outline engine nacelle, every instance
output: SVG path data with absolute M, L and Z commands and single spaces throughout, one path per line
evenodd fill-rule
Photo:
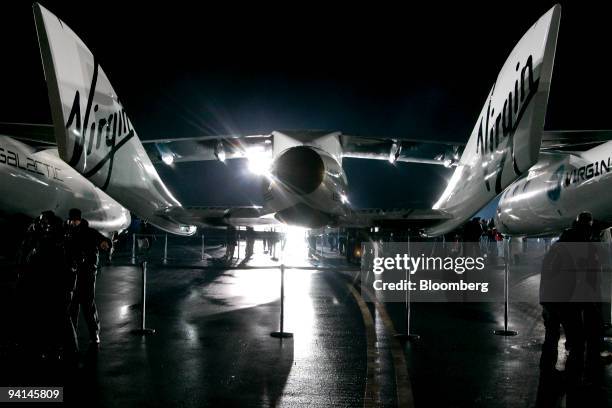
M 271 173 L 274 178 L 274 181 L 284 188 L 299 195 L 306 195 L 312 193 L 322 184 L 325 177 L 325 165 L 320 153 L 313 148 L 308 146 L 297 146 L 288 149 L 277 158 L 272 165 Z
M 280 153 L 273 163 L 270 171 L 271 181 L 264 195 L 265 204 L 266 208 L 276 213 L 277 218 L 283 222 L 311 227 L 318 227 L 332 223 L 335 216 L 346 214 L 346 195 L 347 181 L 346 176 L 340 164 L 333 156 L 318 147 L 306 145 L 300 145 L 291 147 Z

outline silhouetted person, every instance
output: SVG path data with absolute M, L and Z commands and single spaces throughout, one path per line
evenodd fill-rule
M 73 208 L 70 212 L 65 231 L 65 240 L 66 254 L 69 266 L 76 274 L 76 283 L 74 295 L 70 309 L 72 321 L 76 331 L 78 324 L 79 309 L 83 308 L 83 313 L 89 332 L 90 343 L 97 346 L 100 342 L 100 324 L 95 301 L 95 285 L 99 262 L 99 249 L 106 250 L 110 249 L 111 241 L 89 226 L 87 220 L 81 218 L 81 211 Z
M 542 352 L 541 367 L 536 407 L 560 407 L 562 398 L 566 394 L 565 407 L 584 407 L 607 406 L 607 396 L 604 388 L 599 386 L 591 387 L 590 384 L 598 384 L 603 379 L 600 356 L 603 322 L 601 316 L 598 292 L 601 267 L 597 244 L 592 243 L 598 239 L 594 233 L 591 213 L 581 213 L 570 228 L 563 232 L 558 242 L 553 244 L 543 263 L 540 296 L 554 303 L 542 304 L 563 325 L 567 340 L 566 344 L 569 354 L 566 364 L 566 375 L 562 376 L 550 367 L 556 362 L 556 350 L 558 339 L 558 323 L 545 317 L 546 337 Z M 585 368 L 585 383 L 582 383 L 583 368 Z M 586 368 L 584 357 L 586 345 Z
M 29 227 L 25 238 L 20 248 L 18 259 L 20 270 L 18 289 L 24 315 L 21 320 L 24 324 L 21 331 L 21 344 L 34 345 L 35 350 L 58 357 L 63 355 L 67 357 L 78 351 L 74 339 L 74 329 L 69 316 L 69 307 L 76 276 L 66 267 L 62 220 L 51 211 L 44 211 Z
M 346 237 L 345 235 L 341 235 L 338 240 L 338 245 L 339 253 L 341 254 L 345 254 L 346 250 L 346 244 L 347 246 L 346 240 L 347 242 Z
M 603 333 L 603 320 L 601 310 L 601 298 L 599 294 L 601 283 L 600 275 L 602 271 L 602 266 L 597 244 L 594 244 L 600 239 L 593 227 L 593 218 L 590 212 L 581 212 L 570 229 L 565 230 L 561 236 L 560 241 L 577 243 L 572 250 L 572 256 L 574 257 L 578 273 L 577 280 L 577 286 L 575 296 L 579 302 L 575 303 L 580 309 L 583 321 L 586 346 L 586 366 L 588 375 L 601 366 L 600 353 L 602 349 Z
M 142 221 L 139 228 L 139 233 L 142 238 L 138 238 L 138 243 L 139 249 L 145 254 L 149 253 L 156 238 L 154 231 L 149 223 L 145 221 Z
M 466 223 L 464 227 L 463 235 L 464 247 L 464 255 L 471 257 L 476 257 L 480 256 L 480 240 L 483 233 L 483 228 L 479 218 L 473 218 Z
M 545 329 L 545 335 L 540 362 L 540 369 L 553 371 L 558 358 L 558 342 L 560 338 L 560 326 L 563 326 L 566 337 L 565 347 L 569 352 L 566 367 L 580 373 L 584 351 L 584 337 L 580 306 L 571 302 L 576 284 L 576 266 L 571 254 L 572 244 L 563 242 L 556 242 L 546 254 L 542 264 L 540 288 L 540 302 L 543 309 L 542 313 Z
M 245 259 L 251 258 L 254 252 L 255 232 L 253 228 L 253 227 L 248 226 L 250 227 L 246 227 L 246 238 L 245 255 Z
M 559 239 L 560 242 L 595 242 L 593 226 L 593 219 L 591 213 L 587 212 L 582 212 L 577 217 L 570 228 L 564 230 Z
M 269 241 L 270 243 L 270 237 L 269 232 L 268 230 L 264 230 L 263 233 L 263 237 L 262 242 L 263 246 L 264 254 L 266 254 L 269 252 L 270 248 Z
M 333 251 L 335 246 L 335 238 L 333 234 L 328 232 L 327 237 L 330 251 Z
M 232 226 L 228 226 L 226 230 L 226 252 L 224 258 L 225 262 L 229 263 L 232 261 L 236 245 L 237 245 L 237 233 L 236 228 Z

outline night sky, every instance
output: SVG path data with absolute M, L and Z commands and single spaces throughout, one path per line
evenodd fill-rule
M 64 2 L 41 2 L 70 26 L 95 53 L 121 99 L 141 139 L 166 138 L 235 133 L 242 134 L 267 133 L 276 129 L 326 129 L 371 136 L 406 136 L 423 139 L 466 141 L 493 82 L 511 49 L 534 21 L 555 3 L 551 2 L 499 2 L 499 6 L 479 5 L 447 6 L 437 2 L 428 7 L 410 8 L 382 4 L 359 6 L 354 2 L 344 7 L 316 6 L 312 3 L 275 6 L 231 4 L 222 8 L 178 2 L 136 2 L 132 5 L 97 0 L 88 6 Z M 562 16 L 546 124 L 546 129 L 612 129 L 610 94 L 612 90 L 612 35 L 609 10 L 582 2 L 562 2 Z M 51 119 L 30 2 L 24 1 L 11 5 L 2 4 L 0 86 L 0 122 L 50 123 Z M 344 162 L 351 190 L 349 196 L 355 207 L 429 207 L 441 193 L 451 172 L 439 166 L 377 162 L 349 159 Z M 242 205 L 261 202 L 259 183 L 241 160 L 230 163 L 188 163 L 159 168 L 160 174 L 185 205 Z

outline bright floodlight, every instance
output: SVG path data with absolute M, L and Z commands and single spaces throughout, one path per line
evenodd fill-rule
M 161 157 L 162 161 L 167 165 L 172 165 L 174 161 L 174 157 L 173 154 L 169 153 L 163 153 Z
M 263 175 L 267 174 L 270 168 L 271 163 L 271 159 L 269 154 L 262 149 L 251 148 L 246 151 L 246 157 L 248 160 L 248 167 L 251 172 L 258 175 Z

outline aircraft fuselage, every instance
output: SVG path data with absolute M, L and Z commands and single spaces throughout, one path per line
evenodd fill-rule
M 105 193 L 97 188 L 62 160 L 59 157 L 56 149 L 50 148 L 39 150 L 7 136 L 0 136 L 0 210 L 6 218 L 15 215 L 24 215 L 32 218 L 38 216 L 42 211 L 51 210 L 61 217 L 66 217 L 70 208 L 79 208 L 92 227 L 107 235 L 126 229 L 130 223 L 130 212 Z
M 512 184 L 501 196 L 496 213 L 496 224 L 501 233 L 523 236 L 530 235 L 555 234 L 569 227 L 578 214 L 583 211 L 590 211 L 595 219 L 605 224 L 612 223 L 612 149 L 612 142 L 608 142 L 584 152 L 568 154 L 542 154 L 538 163 L 530 169 L 527 176 Z

